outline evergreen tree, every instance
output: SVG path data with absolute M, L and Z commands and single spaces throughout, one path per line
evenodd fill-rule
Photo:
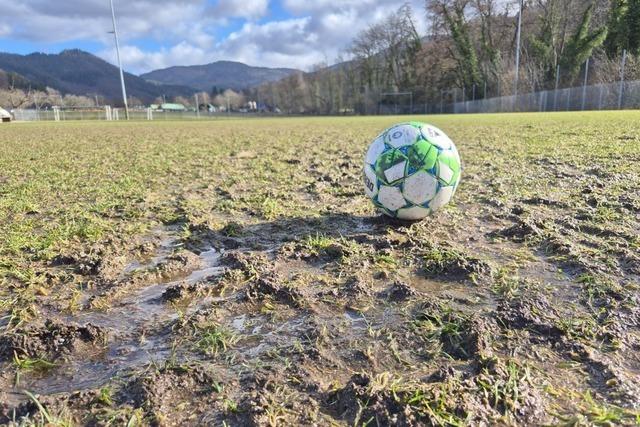
M 626 14 L 626 23 L 628 39 L 627 47 L 632 54 L 636 55 L 640 55 L 640 0 L 627 0 L 628 4 Z
M 605 51 L 609 57 L 614 58 L 620 55 L 623 49 L 628 49 L 629 45 L 629 27 L 627 18 L 628 4 L 628 0 L 612 0 L 609 13 L 609 17 L 607 25 L 608 33 L 604 45 Z
M 603 27 L 593 32 L 589 32 L 593 9 L 593 4 L 586 9 L 583 15 L 581 22 L 572 37 L 569 39 L 560 59 L 560 63 L 562 68 L 568 77 L 569 81 L 573 81 L 578 75 L 581 65 L 591 56 L 594 49 L 601 46 L 607 36 L 607 28 Z
M 474 84 L 479 86 L 482 80 L 476 51 L 470 37 L 468 25 L 465 19 L 463 7 L 455 7 L 452 12 L 443 7 L 443 15 L 450 32 L 457 53 L 456 60 L 458 63 L 458 71 L 463 87 L 470 91 Z

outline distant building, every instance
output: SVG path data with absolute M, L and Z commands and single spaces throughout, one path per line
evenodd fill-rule
M 162 104 L 151 104 L 150 107 L 152 110 L 165 111 L 173 111 L 177 112 L 186 111 L 186 107 L 182 104 L 174 103 L 164 103 Z
M 0 107 L 0 122 L 10 122 L 11 120 L 11 114 L 7 111 Z

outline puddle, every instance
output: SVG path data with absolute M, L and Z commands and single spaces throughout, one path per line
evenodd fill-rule
M 82 325 L 90 323 L 105 329 L 109 337 L 109 342 L 106 348 L 100 349 L 93 354 L 84 354 L 82 359 L 72 358 L 40 376 L 34 375 L 23 375 L 19 389 L 25 389 L 42 394 L 47 394 L 99 388 L 114 377 L 125 376 L 131 369 L 142 367 L 150 362 L 161 363 L 170 358 L 173 352 L 172 345 L 173 337 L 168 327 L 179 315 L 176 309 L 161 299 L 163 292 L 170 287 L 179 284 L 192 284 L 223 273 L 223 268 L 219 266 L 220 252 L 214 249 L 208 249 L 200 254 L 202 268 L 168 281 L 155 283 L 138 290 L 131 295 L 115 303 L 109 311 L 87 311 L 64 317 L 63 322 Z M 169 256 L 176 247 L 174 239 L 166 239 L 154 256 L 143 262 L 130 263 L 125 270 L 126 275 L 136 270 L 153 268 Z M 214 299 L 204 298 L 188 308 L 190 313 Z
M 344 313 L 344 317 L 349 321 L 351 328 L 366 329 L 369 327 L 367 320 L 363 314 L 354 310 L 347 309 Z

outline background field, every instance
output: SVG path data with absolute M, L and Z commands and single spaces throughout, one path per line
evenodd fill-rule
M 204 123 L 15 123 L 0 127 L 0 424 L 21 421 L 85 424 L 159 423 L 164 424 L 385 424 L 570 423 L 640 423 L 640 112 L 601 112 L 414 117 L 440 127 L 456 142 L 465 168 L 454 205 L 418 224 L 397 223 L 378 216 L 362 191 L 361 168 L 365 147 L 382 129 L 409 117 L 222 120 Z

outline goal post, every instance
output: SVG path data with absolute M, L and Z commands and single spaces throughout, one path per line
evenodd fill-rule
M 384 92 L 379 94 L 378 105 L 378 114 L 413 114 L 413 92 Z

